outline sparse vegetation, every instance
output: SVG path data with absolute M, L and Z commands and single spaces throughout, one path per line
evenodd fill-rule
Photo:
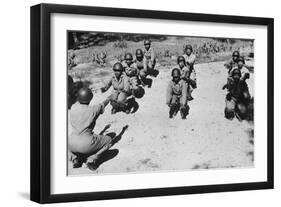
M 128 47 L 128 46 L 127 42 L 123 40 L 119 40 L 117 41 L 112 45 L 116 48 L 123 48 L 121 49 L 126 48 Z
M 218 61 L 222 61 L 230 58 L 233 50 L 238 50 L 244 55 L 252 57 L 254 56 L 252 45 L 252 41 L 248 40 L 233 40 L 222 38 L 206 38 L 184 37 L 171 37 L 163 38 L 159 37 L 159 38 L 152 41 L 152 45 L 156 53 L 157 63 L 162 63 L 165 65 L 171 65 L 171 63 L 174 63 L 174 58 L 179 55 L 183 54 L 183 46 L 186 44 L 190 44 L 193 46 L 193 50 L 197 57 L 197 63 L 211 62 Z M 136 38 L 130 37 L 129 39 L 128 35 L 123 35 L 121 39 L 114 38 L 117 36 L 110 37 L 108 34 L 106 38 L 99 35 L 99 42 L 103 38 L 107 40 L 111 39 L 115 41 L 107 41 L 107 43 L 103 45 L 93 45 L 86 48 L 80 49 L 76 49 L 75 52 L 77 59 L 78 64 L 85 63 L 93 63 L 93 56 L 90 54 L 100 54 L 103 50 L 107 52 L 106 62 L 109 63 L 108 67 L 111 67 L 113 62 L 119 61 L 123 61 L 123 56 L 126 52 L 130 52 L 134 54 L 137 48 L 143 48 L 143 40 L 146 36 L 136 35 L 135 34 Z M 74 51 L 73 49 L 69 50 L 69 54 Z
M 121 113 L 116 116 L 110 114 L 110 107 L 105 110 L 105 114 L 97 123 L 95 130 L 98 131 L 108 124 L 112 124 L 113 132 L 129 124 L 128 131 L 116 146 L 121 152 L 114 161 L 105 163 L 98 169 L 98 173 L 150 172 L 156 170 L 177 170 L 246 167 L 254 166 L 254 145 L 253 130 L 246 134 L 245 129 L 254 129 L 251 123 L 242 124 L 236 120 L 226 122 L 223 113 L 225 92 L 221 90 L 221 86 L 225 83 L 226 79 L 223 63 L 218 61 L 224 61 L 230 58 L 233 50 L 239 50 L 242 55 L 253 53 L 253 47 L 251 41 L 236 40 L 233 44 L 229 42 L 211 38 L 177 37 L 160 38 L 151 41 L 156 54 L 157 62 L 156 66 L 160 71 L 159 77 L 153 79 L 153 87 L 147 90 L 144 98 L 138 100 L 140 107 L 139 112 L 131 116 Z M 143 48 L 143 36 L 139 35 L 129 40 L 124 36 L 122 41 L 126 44 L 125 48 L 119 39 L 113 39 L 105 43 L 95 44 L 86 48 L 74 50 L 78 65 L 67 71 L 77 81 L 87 82 L 95 92 L 92 105 L 100 103 L 112 92 L 101 93 L 98 91 L 112 74 L 112 65 L 118 61 L 122 61 L 125 53 L 130 52 L 134 54 L 137 48 Z M 198 76 L 198 87 L 195 91 L 188 120 L 184 121 L 175 118 L 172 122 L 167 122 L 168 114 L 168 109 L 165 103 L 165 90 L 170 79 L 170 70 L 176 66 L 176 56 L 183 54 L 183 47 L 186 43 L 191 44 L 197 57 L 196 68 Z M 104 67 L 93 61 L 93 54 L 98 54 L 106 50 L 106 63 Z M 69 169 L 70 175 L 93 174 L 86 167 L 77 169 Z M 253 89 L 253 83 L 249 79 L 249 88 Z M 214 97 L 220 97 L 221 99 L 214 101 Z M 207 110 L 202 113 L 202 107 Z M 210 63 L 199 65 L 198 63 Z M 69 54 L 74 51 L 70 49 Z M 96 35 L 100 38 L 103 36 Z

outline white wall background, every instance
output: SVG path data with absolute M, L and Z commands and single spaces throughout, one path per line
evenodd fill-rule
M 167 1 L 135 0 L 124 0 L 120 1 L 116 0 L 95 0 L 97 1 L 83 0 L 78 1 L 72 0 L 67 1 L 60 0 L 56 1 L 52 0 L 47 1 L 41 0 L 19 1 L 21 0 L 8 0 L 2 1 L 1 8 L 1 25 L 0 74 L 1 97 L 0 108 L 1 137 L 2 143 L 0 147 L 0 206 L 35 206 L 36 204 L 28 200 L 29 196 L 29 113 L 29 74 L 29 6 L 43 2 L 48 3 L 75 4 L 98 6 L 104 6 L 145 9 L 178 11 L 203 13 L 224 14 L 250 16 L 258 16 L 271 17 L 275 18 L 275 189 L 243 192 L 220 193 L 162 197 L 130 199 L 109 201 L 55 204 L 54 206 L 124 206 L 204 206 L 262 206 L 266 205 L 277 206 L 281 201 L 281 184 L 280 173 L 281 169 L 280 144 L 281 127 L 279 125 L 281 121 L 280 111 L 281 99 L 280 95 L 281 83 L 278 79 L 281 75 L 280 69 L 281 65 L 278 58 L 281 56 L 280 43 L 281 31 L 281 19 L 280 6 L 278 1 L 269 0 L 265 1 L 256 1 L 234 0 L 232 1 L 220 0 L 205 1 L 201 0 L 192 1 L 180 0 Z

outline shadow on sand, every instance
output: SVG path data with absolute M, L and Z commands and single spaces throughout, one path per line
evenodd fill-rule
M 97 168 L 105 162 L 112 159 L 118 155 L 119 151 L 118 149 L 110 149 L 101 154 L 100 158 L 98 159 L 96 165 L 97 163 Z M 107 136 L 111 137 L 112 141 L 112 146 L 113 146 L 118 142 L 120 141 L 123 135 L 128 128 L 128 125 L 125 125 L 122 129 L 120 133 L 117 136 L 115 132 L 111 132 L 106 134 Z M 99 133 L 102 134 L 109 128 L 110 128 L 110 125 L 106 125 L 104 129 Z
M 112 159 L 118 155 L 119 151 L 118 149 L 110 149 L 106 151 L 100 156 L 101 157 L 97 160 L 96 164 L 98 169 L 104 162 L 105 162 Z

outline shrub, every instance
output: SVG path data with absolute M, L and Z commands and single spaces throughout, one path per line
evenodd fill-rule
M 123 40 L 119 40 L 113 44 L 113 47 L 118 48 L 127 48 L 128 46 L 127 42 Z

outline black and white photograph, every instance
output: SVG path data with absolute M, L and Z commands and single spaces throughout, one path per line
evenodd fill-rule
M 279 146 L 281 146 L 281 95 L 281 60 L 281 13 L 278 1 L 252 1 L 236 0 L 229 3 L 223 0 L 176 1 L 88 0 L 77 1 L 53 0 L 32 0 L 28 1 L 13 0 L 3 1 L 1 35 L 1 123 L 1 207 L 37 207 L 42 204 L 57 207 L 91 207 L 95 206 L 110 207 L 182 207 L 259 207 L 281 202 L 281 167 Z
M 105 7 L 57 4 L 39 4 L 31 7 L 30 40 L 31 71 L 30 76 L 31 111 L 30 162 L 30 200 L 40 203 L 71 202 L 81 201 L 168 196 L 268 189 L 274 189 L 274 19 L 257 15 L 234 15 L 228 12 L 219 12 L 165 11 L 158 7 L 148 9 L 137 9 L 109 6 Z
M 181 36 L 157 34 L 121 33 L 101 31 L 84 31 L 68 30 L 67 34 L 67 63 L 65 67 L 67 83 L 67 107 L 67 155 L 66 163 L 68 176 L 119 174 L 187 171 L 221 169 L 226 170 L 230 169 L 253 168 L 255 164 L 254 107 L 255 55 L 255 40 L 224 37 L 209 37 L 207 31 L 205 36 Z

